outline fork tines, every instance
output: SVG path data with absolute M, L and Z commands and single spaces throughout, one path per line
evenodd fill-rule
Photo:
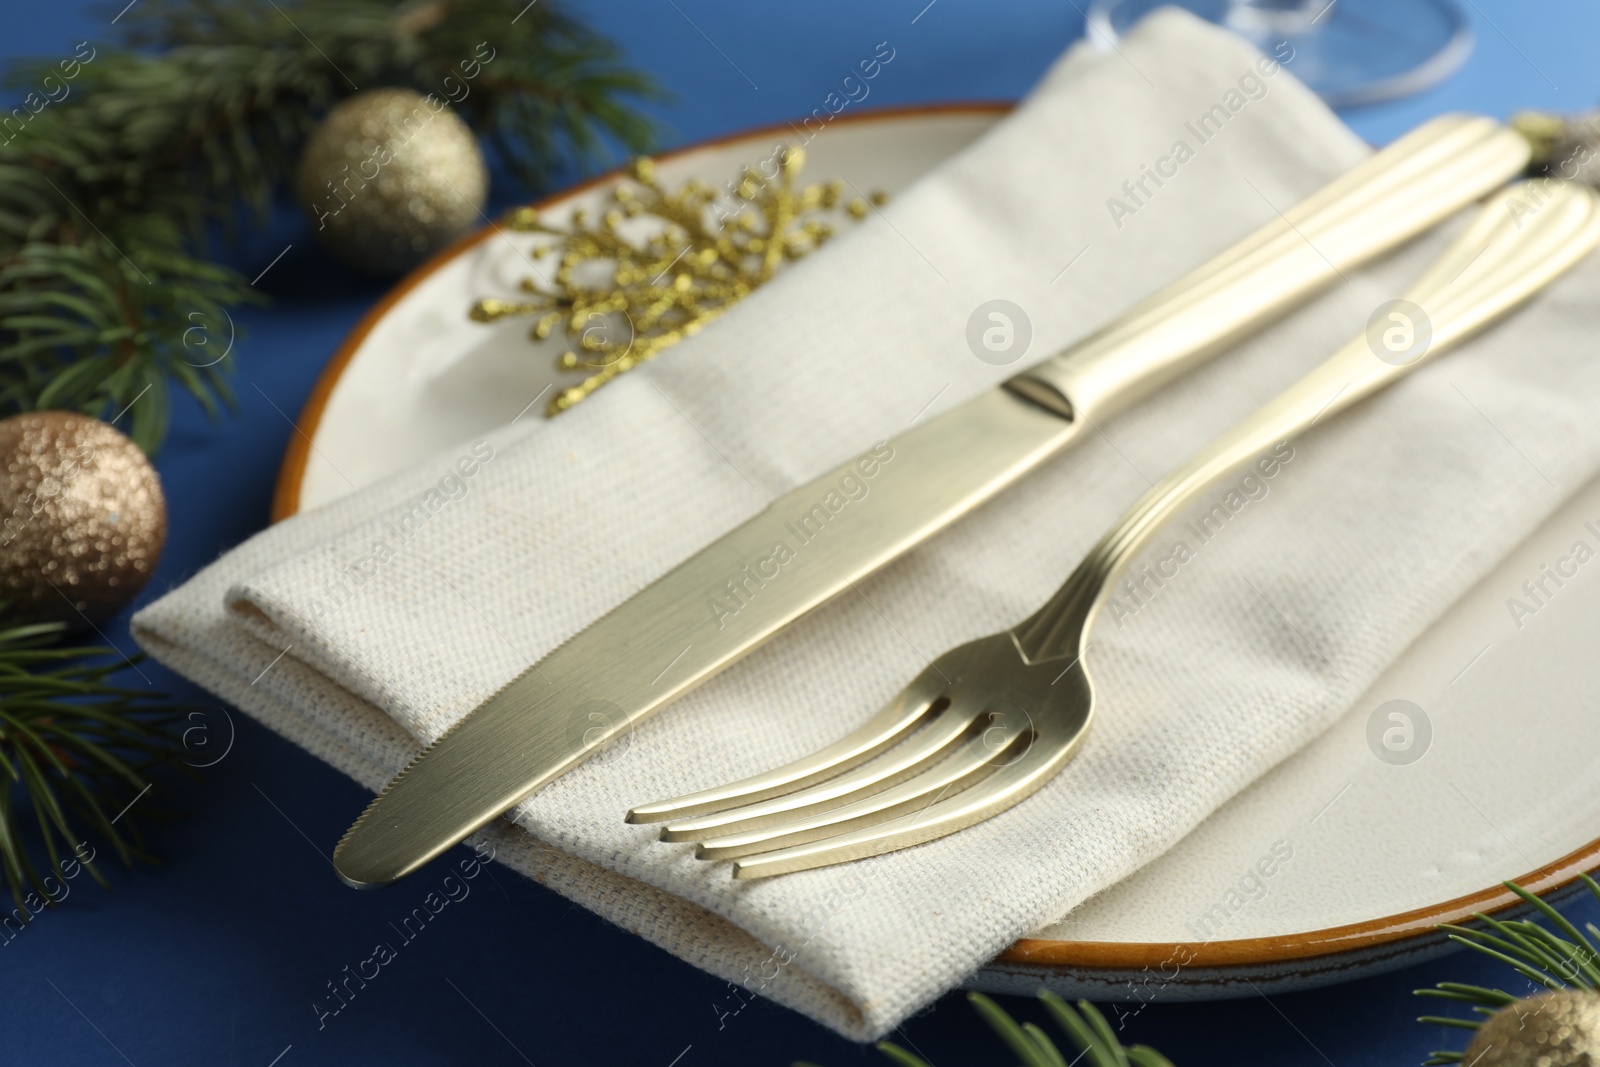
M 757 878 L 852 860 L 932 840 L 979 821 L 1012 804 L 1070 756 L 1088 719 L 1060 706 L 1088 708 L 1083 686 L 1061 676 L 1073 672 L 1065 662 L 1028 664 L 1010 633 L 1000 633 L 960 647 L 938 658 L 856 731 L 815 754 L 745 780 L 630 810 L 629 823 L 665 823 L 660 834 L 664 841 L 697 843 L 696 856 L 710 860 L 732 860 L 735 878 Z

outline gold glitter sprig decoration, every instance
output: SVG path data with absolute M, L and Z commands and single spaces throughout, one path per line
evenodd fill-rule
M 629 168 L 630 179 L 613 190 L 597 222 L 584 210 L 574 211 L 567 229 L 548 224 L 531 207 L 514 210 L 505 222 L 513 231 L 546 235 L 552 239 L 536 252 L 541 259 L 555 256 L 557 265 L 550 290 L 528 277 L 519 286 L 529 299 L 480 298 L 470 310 L 471 319 L 486 323 L 513 316 L 537 316 L 529 336 L 542 341 L 561 327 L 571 347 L 558 358 L 559 369 L 590 371 L 585 380 L 556 394 L 546 407 L 552 416 L 580 401 L 611 380 L 696 332 L 767 281 L 787 262 L 810 254 L 836 232 L 827 214 L 840 211 L 859 221 L 870 207 L 866 198 L 846 196 L 847 183 L 838 180 L 798 185 L 805 154 L 797 149 L 782 149 L 771 181 L 747 168 L 731 187 L 734 209 L 728 210 L 718 190 L 695 178 L 673 193 L 660 186 L 652 158 L 638 157 Z M 883 203 L 884 195 L 874 192 L 872 203 Z

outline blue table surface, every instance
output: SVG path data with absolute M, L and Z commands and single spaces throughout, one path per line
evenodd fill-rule
M 165 865 L 113 871 L 114 892 L 76 882 L 67 901 L 0 948 L 8 990 L 0 1006 L 0 1062 L 31 1065 L 188 1064 L 300 1067 L 332 1063 L 457 1064 L 787 1064 L 799 1058 L 836 1066 L 887 1062 L 779 1006 L 759 999 L 736 1016 L 718 1020 L 725 984 L 502 867 L 444 912 L 338 1014 L 318 1020 L 328 982 L 361 960 L 426 893 L 421 882 L 370 895 L 348 891 L 334 879 L 326 854 L 369 797 L 354 782 L 237 714 L 234 748 L 200 783 L 175 787 L 185 816 L 155 826 L 151 843 Z M 1083 30 L 1078 4 L 1025 0 L 907 0 L 767 5 L 711 0 L 616 0 L 581 4 L 579 10 L 676 96 L 657 110 L 674 145 L 809 113 L 864 50 L 884 39 L 897 49 L 892 75 L 874 82 L 872 104 L 1018 98 Z M 384 287 L 341 270 L 315 249 L 309 230 L 289 209 L 232 255 L 250 277 L 293 246 L 260 283 L 275 305 L 239 316 L 249 336 L 237 346 L 239 413 L 214 424 L 183 402 L 158 465 L 169 499 L 172 533 L 146 602 L 266 525 L 272 487 L 292 424 L 326 358 Z M 1315 991 L 1198 1005 L 1152 1003 L 1128 1023 L 1128 1038 L 1161 1048 L 1179 1067 L 1246 1064 L 1357 1067 L 1417 1064 L 1430 1048 L 1460 1047 L 1459 1035 L 1413 1021 L 1425 1006 L 1409 991 L 1442 980 L 1508 983 L 1503 968 L 1460 952 L 1419 967 Z M 1360 134 L 1379 144 L 1435 113 L 1456 109 L 1503 115 L 1525 106 L 1578 111 L 1595 101 L 1600 11 L 1587 0 L 1466 0 L 1477 41 L 1467 65 L 1437 89 L 1346 116 Z M 0 46 L 3 57 L 68 55 L 80 39 L 109 40 L 116 5 L 61 0 L 8 11 Z M 921 1050 L 936 1067 L 1012 1062 L 957 992 L 906 1023 L 896 1041 Z M 155 688 L 202 703 L 209 698 L 169 670 L 144 666 Z M 1030 1000 L 1004 998 L 1015 1014 L 1040 1018 Z M 131 650 L 124 614 L 107 635 Z

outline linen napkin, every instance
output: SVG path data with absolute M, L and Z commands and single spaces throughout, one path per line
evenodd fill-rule
M 1600 266 L 1590 260 L 1513 321 L 1284 449 L 1273 476 L 1236 484 L 1227 524 L 1203 541 L 1175 523 L 1154 551 L 1188 538 L 1193 555 L 1176 577 L 1101 619 L 1089 658 L 1102 703 L 1082 754 L 1044 790 L 1001 816 L 938 842 L 848 865 L 747 884 L 621 818 L 628 806 L 742 777 L 814 750 L 858 724 L 943 649 L 1014 624 L 1044 601 L 1108 524 L 1153 480 L 1320 361 L 1443 249 L 1436 234 L 1340 287 L 1277 327 L 1087 435 L 1078 448 L 673 705 L 526 802 L 489 832 L 501 860 L 689 961 L 861 1040 L 881 1035 L 1006 947 L 1159 855 L 1220 804 L 1330 724 L 1394 656 L 1564 497 L 1600 469 L 1600 364 L 1591 354 Z M 1176 11 L 1162 11 L 1110 52 L 1075 46 L 1013 115 L 822 252 L 797 264 L 707 330 L 551 422 L 528 420 L 256 536 L 135 617 L 135 636 L 150 653 L 374 789 L 487 696 L 569 636 L 786 490 L 1003 380 L 1218 252 L 1361 159 L 1368 150 L 1293 77 L 1292 49 L 1276 68 L 1234 37 Z M 1003 368 L 978 359 L 965 340 L 969 315 L 995 297 L 1024 308 L 1033 336 L 1025 359 Z

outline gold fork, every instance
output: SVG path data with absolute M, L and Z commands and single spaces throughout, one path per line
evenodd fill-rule
M 1381 352 L 1365 333 L 1147 491 L 1098 542 L 1050 601 L 1016 627 L 957 647 L 938 657 L 862 727 L 812 756 L 732 784 L 630 810 L 628 822 L 664 822 L 662 840 L 698 842 L 698 857 L 730 860 L 736 878 L 757 878 L 834 864 L 928 842 L 986 819 L 1025 799 L 1059 772 L 1082 745 L 1095 710 L 1094 689 L 1085 659 L 1091 625 L 1121 574 L 1160 528 L 1215 483 L 1266 450 L 1374 393 L 1506 315 L 1583 257 L 1600 239 L 1598 196 L 1584 185 L 1537 179 L 1509 186 L 1490 198 L 1471 226 L 1416 283 L 1405 298 L 1431 323 L 1431 339 L 1419 351 Z

